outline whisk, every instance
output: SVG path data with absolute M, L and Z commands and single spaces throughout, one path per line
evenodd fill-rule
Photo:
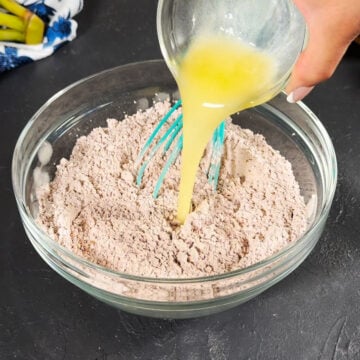
M 140 152 L 137 160 L 138 168 L 136 183 L 140 187 L 146 167 L 150 166 L 151 161 L 158 151 L 162 150 L 164 156 L 172 148 L 170 153 L 156 183 L 153 193 L 153 197 L 157 198 L 161 187 L 167 173 L 180 154 L 183 146 L 183 136 L 182 132 L 183 120 L 183 116 L 181 112 L 178 116 L 173 116 L 176 110 L 180 108 L 182 104 L 181 99 L 176 102 L 158 124 L 144 145 Z M 207 176 L 209 182 L 215 191 L 217 187 L 219 176 L 225 136 L 225 120 L 214 131 L 211 141 L 210 150 L 211 152 L 209 165 L 207 169 Z M 166 130 L 162 131 L 166 123 L 171 123 Z
M 292 0 L 275 0 L 270 2 L 266 0 L 241 1 L 237 0 L 202 0 L 194 1 L 172 0 L 159 0 L 157 14 L 157 31 L 161 50 L 167 64 L 175 79 L 178 77 L 178 71 L 184 55 L 194 39 L 198 36 L 204 34 L 210 37 L 220 33 L 239 39 L 261 51 L 265 51 L 277 60 L 278 70 L 272 86 L 265 90 L 270 99 L 284 88 L 297 58 L 302 50 L 306 41 L 306 24 L 301 14 L 297 9 Z M 170 152 L 154 189 L 153 196 L 157 197 L 162 184 L 169 169 L 178 157 L 183 147 L 182 120 L 182 114 L 172 116 L 182 104 L 180 99 L 164 117 L 157 126 L 145 144 L 139 155 L 138 162 L 139 166 L 137 178 L 137 185 L 141 184 L 144 172 L 157 152 L 161 150 L 165 153 Z M 208 179 L 213 188 L 217 188 L 224 142 L 225 125 L 223 121 L 214 132 L 211 142 L 211 159 L 207 173 Z M 169 127 L 162 129 L 167 122 Z

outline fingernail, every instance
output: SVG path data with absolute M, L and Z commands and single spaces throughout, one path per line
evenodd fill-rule
M 299 101 L 306 97 L 309 93 L 313 90 L 314 86 L 312 87 L 300 87 L 291 92 L 287 97 L 287 101 L 290 103 L 294 103 Z

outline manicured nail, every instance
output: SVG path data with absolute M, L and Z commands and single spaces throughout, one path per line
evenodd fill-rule
M 287 98 L 287 101 L 290 103 L 294 103 L 299 101 L 306 97 L 309 93 L 313 90 L 314 86 L 312 87 L 300 87 L 296 89 L 289 94 Z

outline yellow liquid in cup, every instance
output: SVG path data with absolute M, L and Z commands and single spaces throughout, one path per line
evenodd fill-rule
M 208 142 L 217 126 L 231 114 L 267 101 L 274 95 L 269 91 L 273 86 L 276 70 L 276 63 L 271 56 L 239 41 L 220 36 L 218 37 L 200 37 L 191 44 L 178 69 L 177 80 L 182 100 L 183 122 L 183 147 L 181 161 L 181 172 L 180 189 L 178 201 L 177 218 L 180 223 L 184 222 L 190 210 L 191 200 L 198 166 Z

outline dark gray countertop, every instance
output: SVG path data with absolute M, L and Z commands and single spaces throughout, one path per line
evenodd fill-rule
M 150 319 L 127 314 L 112 308 L 92 298 L 63 279 L 49 268 L 36 253 L 24 233 L 13 196 L 11 182 L 11 156 L 17 137 L 31 115 L 53 94 L 65 86 L 83 77 L 111 67 L 130 62 L 160 57 L 155 25 L 156 0 L 89 1 L 78 18 L 79 30 L 78 38 L 60 49 L 49 58 L 0 75 L 0 281 L 0 359 L 70 360 L 75 359 L 103 360 L 128 359 L 215 359 L 321 359 L 360 359 L 360 115 L 360 47 L 352 47 L 332 79 L 318 87 L 305 101 L 325 125 L 335 145 L 339 164 L 339 181 L 333 207 L 325 231 L 316 248 L 305 262 L 293 273 L 274 287 L 247 303 L 221 314 L 198 319 L 175 321 Z

